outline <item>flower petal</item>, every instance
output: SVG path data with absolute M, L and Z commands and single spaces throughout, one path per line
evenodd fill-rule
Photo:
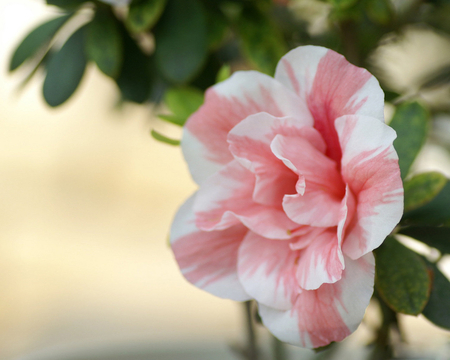
M 241 285 L 237 275 L 237 259 L 238 249 L 248 229 L 240 224 L 221 231 L 204 232 L 195 227 L 195 216 L 192 209 L 195 195 L 185 202 L 176 214 L 171 230 L 171 246 L 180 269 L 187 280 L 196 286 L 214 295 L 238 301 L 250 300 L 250 298 Z
M 261 204 L 272 206 L 281 206 L 283 197 L 287 193 L 295 193 L 295 186 L 298 176 L 283 164 L 272 152 L 270 148 L 270 144 L 273 138 L 279 133 L 286 134 L 291 134 L 299 136 L 311 128 L 303 126 L 309 122 L 288 117 L 282 118 L 278 118 L 266 113 L 259 113 L 248 117 L 233 128 L 228 135 L 229 148 L 234 157 L 245 167 L 256 175 L 256 182 L 253 194 L 253 200 Z M 312 124 L 312 120 L 308 123 Z
M 254 202 L 252 197 L 255 181 L 255 175 L 241 165 L 237 160 L 234 160 L 210 177 L 202 186 L 198 192 L 194 205 L 194 210 L 196 214 L 196 224 L 198 228 L 206 231 L 215 230 L 222 230 L 238 223 L 241 222 L 251 230 L 259 234 L 268 238 L 283 239 L 287 239 L 291 237 L 292 231 L 298 228 L 298 224 L 295 223 L 288 218 L 280 207 L 265 206 Z
M 358 114 L 372 116 L 384 122 L 384 94 L 379 85 L 378 81 L 366 70 L 352 65 L 341 55 L 325 48 L 313 46 L 304 46 L 292 50 L 281 59 L 277 67 L 275 78 L 297 93 L 303 101 L 306 101 L 315 121 L 315 127 L 322 135 L 328 146 L 326 155 L 339 162 L 341 155 L 340 146 L 334 126 L 335 119 L 343 115 Z
M 356 209 L 352 220 L 347 229 L 343 246 L 343 252 L 353 260 L 371 251 L 379 246 L 399 222 L 403 213 L 403 185 L 401 180 L 397 154 L 393 146 L 393 141 L 396 137 L 395 131 L 388 126 L 370 117 L 352 115 L 339 118 L 336 122 L 336 126 L 342 147 L 343 156 L 342 161 L 342 174 L 352 193 L 355 197 Z
M 299 251 L 295 251 L 290 248 L 290 241 L 267 239 L 249 231 L 240 247 L 238 255 L 238 276 L 246 292 L 260 303 L 281 310 L 287 310 L 291 308 L 298 294 L 301 290 L 295 277 L 296 262 L 298 259 Z
M 216 85 L 208 90 L 205 95 L 205 103 L 187 121 L 184 131 L 181 145 L 193 179 L 200 185 L 208 177 L 217 171 L 220 167 L 233 159 L 228 149 L 227 136 L 229 131 L 237 124 L 248 116 L 260 112 L 266 112 L 278 117 L 300 114 L 310 114 L 305 102 L 301 102 L 293 92 L 269 76 L 253 71 L 235 72 L 230 78 Z
M 339 173 L 335 162 L 327 157 L 307 140 L 301 137 L 297 137 L 277 135 L 272 142 L 271 147 L 274 154 L 287 165 L 293 169 L 293 171 L 299 175 L 298 194 L 290 195 L 285 195 L 283 201 L 283 207 L 288 217 L 299 224 L 323 227 L 338 225 L 339 211 L 345 188 Z
M 361 322 L 373 292 L 374 274 L 374 260 L 372 254 L 368 254 L 356 261 L 345 257 L 346 268 L 343 272 L 341 280 L 333 284 L 324 284 L 318 290 L 304 291 L 299 294 L 292 309 L 285 311 L 272 308 L 262 304 L 259 305 L 259 312 L 266 327 L 279 339 L 292 344 L 310 348 L 315 348 L 327 345 L 333 341 L 341 341 L 355 330 Z

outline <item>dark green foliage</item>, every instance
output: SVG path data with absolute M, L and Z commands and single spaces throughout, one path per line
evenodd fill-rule
M 157 67 L 163 76 L 168 80 L 175 83 L 185 83 L 194 78 L 200 70 L 207 58 L 207 36 L 206 19 L 204 9 L 201 3 L 197 0 L 168 0 L 166 7 L 163 14 L 154 31 L 155 39 L 155 59 Z
M 430 321 L 436 325 L 448 330 L 450 330 L 450 313 L 449 309 L 450 305 L 450 283 L 447 277 L 443 274 L 441 272 L 435 264 L 428 264 L 432 277 L 432 285 L 429 300 L 422 313 Z
M 83 76 L 86 65 L 86 58 L 84 46 L 84 40 L 86 29 L 86 25 L 74 32 L 62 47 L 61 49 L 52 55 L 46 67 L 47 72 L 43 86 L 43 93 L 45 101 L 52 107 L 58 106 L 65 102 L 76 90 Z
M 115 78 L 118 76 L 121 70 L 123 59 L 123 39 L 120 30 L 120 26 L 113 14 L 109 9 L 99 9 L 96 13 L 94 18 L 88 26 L 86 35 L 86 52 L 88 59 L 94 61 L 100 70 L 108 76 Z
M 421 257 L 400 243 L 394 237 L 388 237 L 379 249 L 375 250 L 376 267 L 375 282 L 376 288 L 379 294 L 389 307 L 394 311 L 406 314 L 415 315 L 420 314 L 428 301 L 430 289 L 430 279 L 425 262 Z
M 450 254 L 450 227 L 421 226 L 412 226 L 408 227 L 399 229 L 399 233 L 409 236 L 426 244 L 431 247 L 438 249 L 442 254 Z
M 410 168 L 413 162 L 426 140 L 429 126 L 428 121 L 429 115 L 427 111 L 423 106 L 416 102 L 402 104 L 398 107 L 392 120 L 389 125 L 397 132 L 397 138 L 394 142 L 394 146 L 398 154 L 401 173 L 403 179 L 407 176 Z
M 135 33 L 145 31 L 149 29 L 157 22 L 163 11 L 167 0 L 133 0 L 130 5 L 128 15 L 125 22 L 127 27 L 130 31 Z
M 64 9 L 73 10 L 77 8 L 87 1 L 88 0 L 46 0 L 47 4 L 52 5 L 54 5 Z
M 21 65 L 27 60 L 33 57 L 41 50 L 46 51 L 51 41 L 57 32 L 61 27 L 69 18 L 72 15 L 68 14 L 55 18 L 40 25 L 30 32 L 22 41 L 15 51 L 11 59 L 9 67 L 9 71 L 13 71 Z
M 415 176 L 404 182 L 404 205 L 405 203 L 404 211 L 407 212 L 411 211 L 425 205 L 435 198 L 441 191 L 447 183 L 447 178 L 443 175 L 437 172 L 427 172 Z

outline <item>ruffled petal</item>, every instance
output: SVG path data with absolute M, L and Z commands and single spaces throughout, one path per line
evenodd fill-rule
M 291 308 L 298 294 L 301 290 L 295 277 L 296 262 L 298 259 L 299 251 L 295 251 L 290 248 L 290 241 L 282 240 L 271 240 L 260 236 L 252 232 L 249 232 L 242 243 L 238 255 L 238 270 L 239 278 L 246 292 L 260 303 L 281 310 L 286 310 Z
M 272 152 L 270 146 L 272 139 L 278 134 L 290 134 L 299 136 L 308 131 L 309 127 L 305 127 L 305 124 L 312 124 L 312 121 L 298 120 L 290 117 L 278 118 L 266 113 L 258 113 L 247 118 L 234 127 L 230 132 L 228 136 L 229 148 L 234 157 L 245 167 L 253 173 L 256 177 L 256 182 L 253 194 L 253 200 L 261 204 L 281 207 L 283 196 L 287 193 L 295 193 L 295 186 L 298 176 L 283 164 Z
M 202 186 L 198 192 L 194 205 L 194 209 L 196 216 L 196 224 L 198 228 L 206 231 L 215 230 L 222 230 L 241 222 L 251 230 L 259 234 L 268 238 L 283 239 L 287 239 L 291 237 L 293 231 L 299 226 L 289 219 L 285 214 L 281 208 L 262 205 L 254 202 L 252 198 L 253 191 L 255 184 L 255 175 L 240 164 L 237 160 L 234 160 L 210 177 Z
M 239 247 L 248 231 L 246 227 L 240 224 L 221 231 L 203 232 L 195 226 L 195 218 L 192 208 L 195 195 L 185 202 L 178 211 L 171 228 L 170 242 L 177 262 L 185 278 L 194 285 L 214 295 L 238 301 L 250 300 L 250 296 L 244 290 L 237 276 L 237 256 Z
M 345 116 L 336 120 L 336 126 L 342 147 L 342 175 L 344 180 L 348 185 L 355 199 L 356 209 L 351 221 L 348 225 L 343 246 L 344 253 L 352 259 L 356 259 L 378 247 L 395 227 L 402 217 L 403 211 L 403 187 L 398 164 L 398 157 L 393 146 L 393 141 L 396 137 L 395 130 L 373 118 L 362 116 Z
M 295 173 L 299 175 L 299 182 L 297 185 L 298 194 L 289 195 L 285 195 L 283 201 L 283 207 L 288 217 L 299 224 L 322 227 L 337 226 L 339 215 L 339 211 L 345 188 L 335 162 L 327 157 L 307 140 L 301 137 L 297 137 L 277 135 L 272 142 L 271 147 L 274 154 L 288 166 L 292 168 Z
M 306 101 L 315 121 L 315 127 L 322 135 L 328 146 L 326 155 L 339 162 L 341 156 L 341 152 L 334 124 L 335 119 L 343 115 L 356 114 L 371 116 L 383 121 L 384 99 L 384 94 L 379 85 L 378 81 L 366 70 L 352 65 L 341 55 L 325 48 L 313 46 L 304 46 L 292 50 L 281 59 L 277 67 L 275 78 L 287 86 L 299 95 L 303 101 Z
M 305 102 L 301 103 L 300 99 L 290 90 L 269 76 L 254 71 L 236 72 L 228 79 L 207 90 L 204 104 L 188 120 L 185 126 L 181 146 L 192 176 L 199 185 L 222 166 L 234 158 L 228 150 L 227 135 L 233 127 L 248 116 L 261 112 L 266 112 L 277 117 L 302 115 L 304 112 L 311 119 Z
M 343 272 L 341 280 L 333 284 L 324 284 L 318 290 L 304 291 L 299 294 L 293 307 L 289 310 L 280 310 L 260 304 L 259 310 L 263 323 L 280 340 L 299 346 L 310 348 L 315 348 L 327 345 L 333 341 L 341 341 L 355 330 L 361 322 L 373 292 L 374 274 L 374 260 L 372 254 L 368 254 L 356 261 L 345 257 L 346 268 Z

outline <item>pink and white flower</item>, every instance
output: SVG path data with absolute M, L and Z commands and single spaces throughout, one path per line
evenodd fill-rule
M 383 117 L 384 95 L 377 81 L 368 71 L 352 65 L 336 52 L 320 47 L 306 46 L 294 49 L 280 60 L 274 78 L 254 71 L 239 72 L 206 91 L 205 103 L 186 123 L 181 146 L 193 177 L 200 189 L 178 210 L 171 229 L 171 242 L 175 257 L 185 278 L 198 287 L 220 297 L 241 301 L 256 299 L 264 325 L 280 340 L 312 349 L 344 339 L 358 327 L 373 292 L 374 262 L 372 251 L 379 246 L 400 220 L 403 210 L 403 191 L 397 155 L 392 145 L 396 132 L 386 125 Z

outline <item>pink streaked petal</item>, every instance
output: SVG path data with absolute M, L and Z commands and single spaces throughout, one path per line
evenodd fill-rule
M 403 189 L 398 162 L 398 157 L 393 146 L 393 142 L 396 137 L 395 131 L 388 126 L 374 118 L 362 116 L 344 116 L 336 120 L 336 126 L 342 147 L 342 173 L 344 180 L 348 185 L 355 198 L 356 209 L 352 219 L 347 228 L 343 248 L 344 253 L 352 259 L 356 259 L 378 247 L 395 227 L 400 220 L 403 213 Z
M 249 232 L 242 243 L 238 255 L 238 272 L 239 278 L 246 292 L 260 303 L 281 310 L 287 310 L 291 308 L 297 296 L 301 290 L 298 285 L 295 275 L 296 262 L 298 258 L 299 251 L 292 251 L 289 245 L 289 241 L 274 240 L 270 240 L 260 236 L 252 232 Z
M 266 327 L 280 340 L 299 346 L 310 348 L 315 348 L 327 345 L 333 341 L 340 341 L 355 331 L 361 322 L 373 292 L 374 274 L 374 260 L 372 254 L 368 254 L 361 258 L 356 260 L 345 258 L 346 268 L 343 272 L 341 280 L 333 284 L 324 284 L 318 290 L 304 291 L 299 294 L 292 309 L 285 311 L 275 309 L 262 304 L 259 305 L 259 312 Z
M 219 165 L 223 165 L 234 159 L 228 150 L 227 136 L 230 130 L 237 124 L 250 115 L 261 112 L 266 112 L 278 117 L 289 116 L 295 116 L 302 113 L 301 108 L 312 119 L 304 101 L 302 106 L 299 98 L 290 90 L 269 76 L 253 71 L 237 72 L 228 79 L 207 90 L 204 104 L 187 121 L 181 145 L 186 160 L 194 180 L 200 185 L 208 177 L 217 171 Z
M 259 113 L 250 116 L 234 127 L 230 132 L 228 136 L 229 148 L 234 157 L 245 167 L 256 175 L 256 183 L 253 194 L 253 200 L 261 204 L 272 206 L 281 206 L 283 196 L 287 193 L 295 193 L 295 186 L 298 176 L 283 164 L 272 152 L 270 148 L 270 143 L 275 136 L 280 133 L 301 136 L 311 127 L 304 127 L 308 122 L 288 117 L 282 118 L 278 118 L 266 113 Z
M 315 127 L 322 135 L 328 146 L 326 155 L 339 162 L 341 156 L 341 152 L 333 120 L 343 115 L 356 114 L 371 116 L 383 121 L 384 95 L 377 80 L 366 70 L 352 65 L 341 55 L 333 51 L 321 47 L 309 46 L 304 46 L 291 51 L 280 60 L 276 72 L 275 78 L 296 92 L 300 97 L 306 101 L 315 121 Z
M 296 186 L 297 194 L 291 195 L 285 195 L 283 201 L 283 208 L 290 219 L 300 224 L 322 227 L 335 226 L 338 224 L 339 214 L 339 210 L 341 206 L 341 201 L 344 194 L 344 185 L 340 176 L 336 168 L 336 163 L 328 158 L 315 147 L 310 142 L 303 138 L 277 135 L 274 139 L 271 145 L 273 153 L 296 173 L 299 175 L 299 181 Z
M 257 204 L 253 201 L 252 197 L 255 181 L 255 175 L 241 165 L 237 160 L 233 160 L 218 172 L 207 179 L 198 192 L 194 205 L 194 209 L 196 216 L 196 224 L 198 228 L 206 231 L 215 230 L 222 230 L 239 223 L 242 223 L 253 231 L 261 235 L 269 238 L 286 239 L 290 238 L 292 231 L 298 228 L 298 224 L 291 221 L 284 213 L 280 206 L 279 208 Z
M 299 285 L 306 290 L 315 290 L 325 283 L 334 283 L 341 279 L 342 272 L 345 267 L 344 260 L 336 230 L 336 227 L 323 231 L 317 235 L 313 242 L 300 253 L 300 257 L 296 274 Z
M 214 295 L 239 301 L 251 299 L 241 285 L 237 275 L 237 257 L 239 247 L 248 230 L 241 224 L 222 231 L 203 232 L 195 226 L 195 216 L 192 209 L 195 194 L 183 204 L 178 211 L 172 224 L 170 240 L 172 249 L 181 271 L 187 280 L 196 286 Z

